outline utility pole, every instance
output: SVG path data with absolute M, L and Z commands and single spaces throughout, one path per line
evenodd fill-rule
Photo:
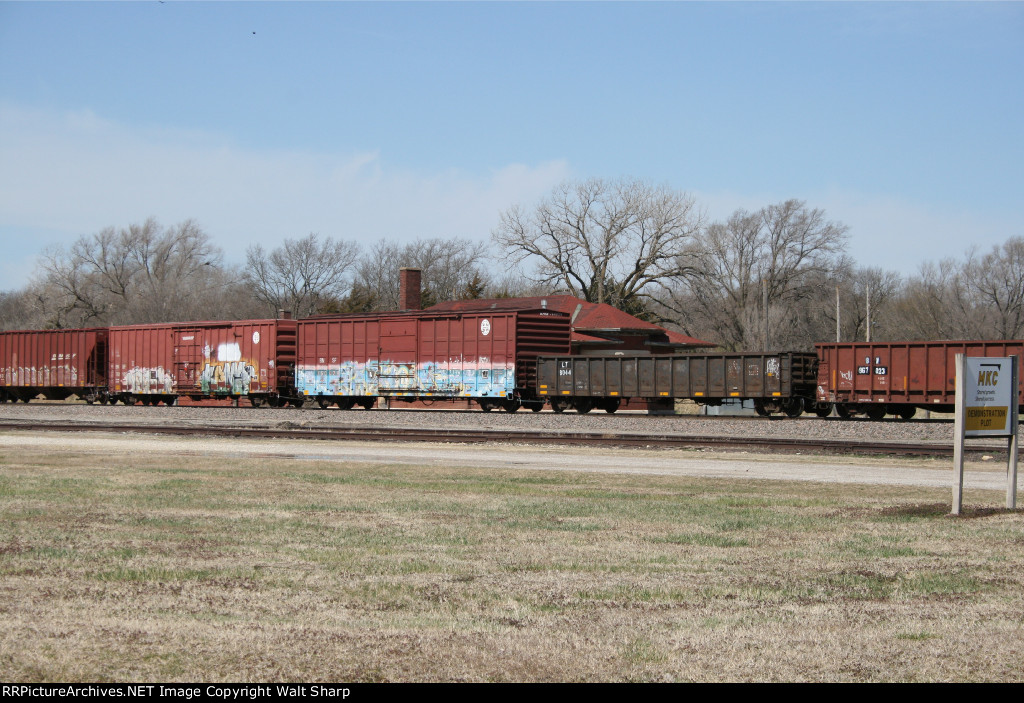
M 840 304 L 839 285 L 835 285 L 836 295 L 836 343 L 841 343 L 840 332 Z
M 768 344 L 769 340 L 769 327 L 768 304 L 768 283 L 766 278 L 762 278 L 763 300 L 763 349 L 766 353 L 769 348 Z
M 866 342 L 871 342 L 871 317 L 870 294 L 870 283 L 868 283 L 866 290 Z

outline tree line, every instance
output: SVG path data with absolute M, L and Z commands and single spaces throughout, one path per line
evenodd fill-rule
M 20 290 L 0 292 L 0 328 L 63 328 L 173 321 L 259 318 L 289 311 L 298 318 L 318 314 L 396 310 L 399 306 L 398 269 L 411 266 L 422 269 L 422 306 L 450 300 L 567 293 L 594 302 L 608 303 L 639 317 L 716 343 L 726 350 L 810 349 L 815 341 L 1024 338 L 1024 237 L 1014 237 L 986 252 L 971 248 L 962 258 L 923 263 L 914 276 L 857 265 L 847 253 L 848 228 L 800 200 L 788 200 L 751 211 L 740 209 L 723 221 L 708 221 L 695 199 L 685 192 L 636 180 L 589 180 L 561 184 L 533 206 L 514 206 L 501 213 L 489 242 L 436 238 L 400 243 L 385 240 L 369 245 L 312 233 L 269 250 L 258 244 L 248 247 L 245 264 L 229 264 L 208 234 L 192 219 L 167 228 L 152 219 L 119 229 L 111 227 L 42 253 L 30 283 Z

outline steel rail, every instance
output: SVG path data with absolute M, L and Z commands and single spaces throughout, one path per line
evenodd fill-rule
M 178 425 L 133 423 L 71 422 L 0 420 L 0 430 L 19 430 L 65 432 L 105 432 L 171 435 L 354 441 L 548 444 L 628 447 L 704 449 L 839 454 L 952 457 L 952 444 L 881 441 L 748 437 L 673 434 L 657 435 L 635 433 L 538 430 L 480 430 L 433 428 L 357 427 L 336 426 L 314 427 L 305 426 L 281 427 L 224 424 Z M 967 450 L 972 453 L 1005 454 L 1005 446 L 971 444 Z

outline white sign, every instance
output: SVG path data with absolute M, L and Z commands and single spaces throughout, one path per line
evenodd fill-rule
M 1016 509 L 1017 460 L 1018 448 L 1018 357 L 967 357 L 963 354 L 955 354 L 956 392 L 954 438 L 954 462 L 952 515 L 960 515 L 962 506 L 965 438 L 972 437 L 1007 437 L 1007 488 L 1006 509 Z
M 1017 391 L 1014 372 L 1014 358 L 965 357 L 964 368 L 966 386 L 964 398 L 964 429 L 966 437 L 1007 436 L 1012 435 L 1015 429 L 1010 423 L 1014 418 L 1014 407 L 1017 403 Z
M 489 335 L 491 329 L 491 325 L 488 319 L 482 319 L 480 326 L 481 335 L 485 336 Z

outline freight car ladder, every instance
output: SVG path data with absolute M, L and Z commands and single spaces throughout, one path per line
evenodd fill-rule
M 275 372 L 276 380 L 275 387 L 281 396 L 292 396 L 298 394 L 294 387 L 295 375 L 295 368 L 297 357 L 297 327 L 294 323 L 288 326 L 278 323 L 276 333 L 276 365 Z
M 555 315 L 545 312 L 520 312 L 517 316 L 516 376 L 516 386 L 524 396 L 532 397 L 536 388 L 537 372 L 537 356 L 548 356 L 567 355 L 570 350 L 570 330 L 568 317 L 564 315 Z

